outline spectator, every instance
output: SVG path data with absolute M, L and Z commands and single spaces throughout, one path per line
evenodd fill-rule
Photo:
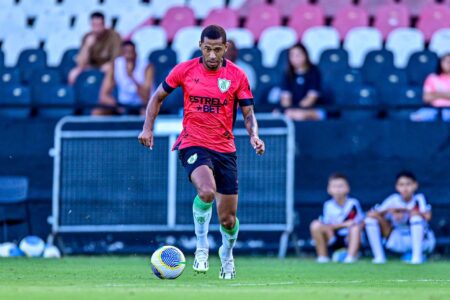
M 450 52 L 441 57 L 438 67 L 437 72 L 429 75 L 426 79 L 424 85 L 424 91 L 423 98 L 425 103 L 435 107 L 450 107 Z M 439 114 L 438 110 L 431 108 L 423 108 L 412 114 L 410 118 L 414 121 L 431 121 L 436 120 Z M 442 109 L 442 116 L 444 121 L 450 121 L 450 109 Z
M 348 196 L 350 191 L 348 180 L 343 174 L 336 173 L 329 177 L 328 186 L 327 190 L 332 198 L 324 203 L 323 208 L 323 217 L 319 220 L 314 220 L 310 226 L 311 235 L 315 243 L 318 263 L 325 263 L 329 262 L 327 245 L 330 250 L 335 250 L 348 247 L 348 251 L 343 261 L 345 263 L 351 263 L 355 262 L 357 258 L 357 254 L 360 244 L 362 225 L 361 223 L 364 218 L 363 213 L 358 200 Z
M 231 61 L 237 65 L 244 71 L 248 78 L 249 82 L 251 88 L 254 89 L 256 85 L 256 74 L 254 68 L 250 65 L 238 58 L 239 56 L 239 51 L 236 46 L 233 40 L 228 40 L 228 46 L 227 50 L 225 54 L 225 58 Z
M 383 201 L 384 202 L 368 213 L 365 220 L 367 236 L 374 256 L 373 263 L 380 264 L 385 263 L 386 260 L 382 242 L 383 237 L 387 239 L 384 247 L 392 251 L 405 254 L 403 260 L 409 263 L 416 264 L 420 264 L 424 262 L 423 251 L 432 251 L 435 244 L 434 234 L 428 228 L 428 222 L 431 218 L 431 208 L 427 203 L 423 194 L 415 194 L 418 188 L 418 184 L 414 174 L 408 171 L 404 171 L 397 175 L 395 188 L 398 192 L 391 195 Z
M 282 82 L 281 89 L 280 103 L 281 109 L 284 109 L 285 115 L 290 118 L 297 121 L 310 120 L 319 120 L 324 119 L 324 111 L 316 109 L 311 109 L 318 101 L 320 94 L 320 87 L 321 77 L 319 71 L 311 62 L 306 49 L 302 44 L 296 44 L 289 49 L 288 56 L 288 69 Z
M 98 68 L 105 72 L 112 67 L 112 64 L 115 58 L 120 55 L 121 36 L 112 29 L 107 29 L 105 26 L 105 18 L 103 14 L 99 12 L 93 12 L 90 17 L 92 30 L 83 37 L 81 47 L 77 59 L 77 66 L 69 72 L 68 79 L 69 84 L 74 84 L 79 74 L 85 70 L 92 68 Z
M 148 63 L 145 59 L 139 59 L 136 52 L 135 45 L 132 41 L 126 41 L 122 43 L 122 55 L 116 58 L 112 67 L 106 74 L 100 92 L 100 102 L 105 105 L 114 106 L 118 104 L 128 106 L 132 110 L 143 113 L 143 108 L 146 104 L 148 100 L 153 86 L 154 72 L 152 65 Z M 93 111 L 93 114 L 100 115 L 110 114 L 118 111 L 116 110 L 100 108 Z M 117 100 L 112 94 L 115 85 L 117 88 Z M 119 108 L 119 112 L 123 112 L 123 109 Z

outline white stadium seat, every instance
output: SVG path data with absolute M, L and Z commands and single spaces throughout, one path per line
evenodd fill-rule
M 143 2 L 140 0 L 104 0 L 100 7 L 101 11 L 106 12 L 109 16 L 116 17 L 122 17 L 126 16 L 131 12 L 138 10 L 148 10 L 147 14 L 150 15 L 150 8 L 148 4 Z
M 211 10 L 216 9 L 224 8 L 225 6 L 225 1 L 223 0 L 210 0 L 206 1 L 202 0 L 189 0 L 189 4 L 188 5 L 194 12 L 195 17 L 198 19 L 203 19 L 208 15 Z
M 229 40 L 233 40 L 235 44 L 238 49 L 246 48 L 250 48 L 254 46 L 255 40 L 253 34 L 248 29 L 242 28 L 231 28 L 233 29 L 228 29 L 226 32 L 228 41 Z
M 432 35 L 431 40 L 429 46 L 429 50 L 433 51 L 434 52 L 439 56 L 441 56 L 450 53 L 450 28 L 444 28 L 437 31 Z
M 13 34 L 9 34 L 4 40 L 2 45 L 2 49 L 5 54 L 5 66 L 11 67 L 15 65 L 21 52 L 26 49 L 35 49 L 39 47 L 39 40 L 33 31 L 29 29 L 23 29 L 17 31 Z
M 98 0 L 63 0 L 63 1 L 60 5 L 61 9 L 62 9 L 68 14 L 72 16 L 76 16 L 83 13 L 85 14 L 89 14 L 97 10 L 101 11 L 101 7 Z
M 308 50 L 308 53 L 312 63 L 317 64 L 323 51 L 330 49 L 334 49 L 339 48 L 340 44 L 340 39 L 338 31 L 332 27 L 322 26 L 318 26 L 307 29 L 304 33 L 302 38 L 302 42 Z
M 117 20 L 116 24 L 115 29 L 123 38 L 127 36 L 140 25 L 142 24 L 152 16 L 150 10 L 147 6 L 145 9 L 138 9 L 132 10 L 126 13 L 121 15 Z
M 55 0 L 39 0 L 38 4 L 36 0 L 21 0 L 18 5 L 18 7 L 22 9 L 28 17 L 35 17 L 43 14 L 46 12 L 50 11 L 56 7 L 57 5 L 57 1 Z
M 35 22 L 34 26 L 34 30 L 39 39 L 44 40 L 50 35 L 56 32 L 65 31 L 69 30 L 70 26 L 70 16 L 63 11 L 49 11 L 46 15 L 42 15 L 38 16 Z
M 230 0 L 228 6 L 233 9 L 237 9 L 241 7 L 247 0 Z
M 349 58 L 349 65 L 353 68 L 360 68 L 363 64 L 367 53 L 371 51 L 376 50 L 382 49 L 383 44 L 383 40 L 382 35 L 379 30 L 369 27 L 358 27 L 350 30 L 347 35 L 344 42 L 344 49 L 348 52 Z
M 152 16 L 158 19 L 162 19 L 162 18 L 171 7 L 178 6 L 184 6 L 186 1 L 184 0 L 152 0 L 150 4 L 151 9 L 152 13 Z
M 13 10 L 8 9 L 6 10 L 0 11 L 0 39 L 4 39 L 7 35 L 13 34 L 17 31 L 24 30 L 26 28 L 27 18 L 23 10 L 17 8 L 11 9 Z
M 133 36 L 133 41 L 135 42 L 138 55 L 139 59 L 147 59 L 151 53 L 155 50 L 164 49 L 167 47 L 167 36 L 163 28 L 158 26 L 147 26 L 138 30 Z
M 271 27 L 263 31 L 260 38 L 258 43 L 258 47 L 262 53 L 262 60 L 263 66 L 270 68 L 275 67 L 277 63 L 278 58 L 281 51 L 290 47 L 296 43 L 298 39 L 295 30 L 291 28 L 287 27 L 279 26 Z
M 399 28 L 392 31 L 388 36 L 386 42 L 386 49 L 392 51 L 394 55 L 394 65 L 398 68 L 405 68 L 408 62 L 411 55 L 415 52 L 422 51 L 425 45 L 425 41 L 423 33 L 417 29 L 413 28 Z
M 69 49 L 79 48 L 81 45 L 81 41 L 80 34 L 72 30 L 67 30 L 65 31 L 55 32 L 47 37 L 44 47 L 47 53 L 47 61 L 49 66 L 56 66 L 60 63 L 62 58 L 65 51 Z
M 178 62 L 182 62 L 186 61 L 190 59 L 195 50 L 199 49 L 199 42 L 201 34 L 202 27 L 196 26 L 189 26 L 191 27 L 186 27 L 179 30 L 176 34 L 174 38 L 172 46 L 173 50 L 177 53 Z

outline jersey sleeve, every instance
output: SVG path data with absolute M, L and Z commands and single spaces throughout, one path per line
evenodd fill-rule
M 331 220 L 330 216 L 330 212 L 328 202 L 325 202 L 323 206 L 323 213 L 321 218 L 321 222 L 325 224 L 330 224 Z
M 431 206 L 427 204 L 427 202 L 425 196 L 422 194 L 418 194 L 416 197 L 416 198 L 418 201 L 419 206 L 419 210 L 421 213 L 425 213 L 431 211 Z
M 248 79 L 245 73 L 243 72 L 242 71 L 238 90 L 236 92 L 236 98 L 238 99 L 240 107 L 241 106 L 247 106 L 252 105 L 254 104 L 253 97 Z
M 182 81 L 184 70 L 183 66 L 184 65 L 180 64 L 176 66 L 171 70 L 171 71 L 163 82 L 162 85 L 164 89 L 167 93 L 171 93 L 173 90 L 182 85 Z
M 388 197 L 380 204 L 375 206 L 375 210 L 379 212 L 382 212 L 387 210 L 388 209 L 392 208 L 393 205 L 394 197 L 397 195 L 393 194 Z

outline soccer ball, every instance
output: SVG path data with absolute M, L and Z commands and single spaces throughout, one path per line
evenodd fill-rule
M 342 263 L 347 255 L 347 250 L 344 248 L 343 248 L 335 251 L 332 256 L 332 261 L 338 263 Z
M 0 257 L 16 257 L 23 256 L 24 254 L 17 246 L 17 245 L 13 243 L 8 242 L 6 243 L 0 244 Z
M 173 246 L 163 246 L 154 252 L 151 258 L 151 265 L 153 272 L 158 278 L 163 279 L 175 279 L 181 275 L 184 270 L 186 262 L 184 254 L 177 248 Z
M 20 250 L 28 257 L 40 257 L 43 253 L 45 248 L 45 244 L 43 240 L 40 238 L 36 236 L 28 236 L 23 239 L 22 240 L 19 245 Z
M 43 253 L 43 257 L 46 258 L 59 258 L 61 257 L 61 253 L 57 247 L 56 246 L 47 244 Z

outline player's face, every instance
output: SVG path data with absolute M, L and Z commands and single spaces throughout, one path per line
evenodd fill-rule
M 306 63 L 306 56 L 302 49 L 296 47 L 289 50 L 289 59 L 290 63 L 294 68 L 294 69 L 303 67 Z
M 127 46 L 123 46 L 123 54 L 124 58 L 128 61 L 134 61 L 136 58 L 136 52 L 133 46 L 131 45 L 125 45 Z
M 328 184 L 328 192 L 333 198 L 337 199 L 341 199 L 347 196 L 350 190 L 350 188 L 346 180 L 345 180 L 341 178 L 337 178 L 335 179 L 331 179 Z
M 92 32 L 96 35 L 100 35 L 105 30 L 105 26 L 103 18 L 95 17 L 91 19 L 91 26 Z
M 402 198 L 406 200 L 410 200 L 416 191 L 418 187 L 418 183 L 413 180 L 407 177 L 400 177 L 397 181 L 396 185 L 396 189 L 398 193 L 402 196 Z
M 204 42 L 200 42 L 200 48 L 202 52 L 203 58 L 204 63 L 208 69 L 215 70 L 219 69 L 222 63 L 224 55 L 227 49 L 227 45 L 223 43 L 222 38 L 216 39 L 210 39 L 205 37 L 203 41 Z
M 450 74 L 450 55 L 447 55 L 442 58 L 440 64 L 441 62 L 441 68 L 443 72 L 443 73 Z

